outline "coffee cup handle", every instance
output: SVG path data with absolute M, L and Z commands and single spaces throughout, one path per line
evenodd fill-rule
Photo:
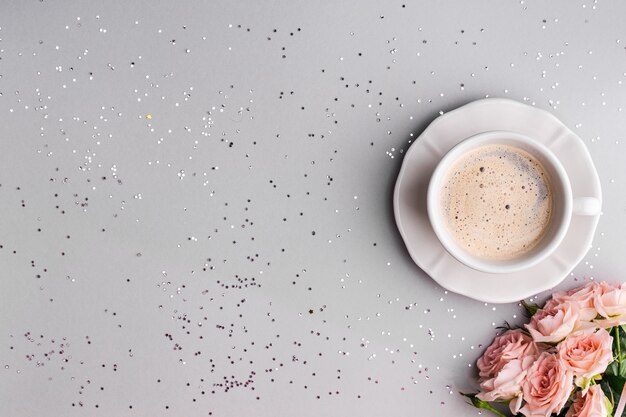
M 579 197 L 573 199 L 573 214 L 578 215 L 589 216 L 593 216 L 598 215 L 601 211 L 601 204 L 600 200 L 594 197 Z

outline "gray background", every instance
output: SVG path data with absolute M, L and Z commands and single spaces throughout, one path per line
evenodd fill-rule
M 488 305 L 444 291 L 411 262 L 393 222 L 391 195 L 405 149 L 439 113 L 486 96 L 512 98 L 551 111 L 583 139 L 593 156 L 603 185 L 604 211 L 591 251 L 561 287 L 570 288 L 589 278 L 618 282 L 626 265 L 623 248 L 626 208 L 624 163 L 626 88 L 626 3 L 614 1 L 453 1 L 270 1 L 4 1 L 0 6 L 0 416 L 345 416 L 477 415 L 457 393 L 474 388 L 474 362 L 503 321 L 523 322 L 519 305 Z

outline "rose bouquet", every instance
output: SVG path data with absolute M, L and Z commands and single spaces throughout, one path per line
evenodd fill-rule
M 583 286 L 569 291 L 555 293 L 542 308 L 534 304 L 522 303 L 530 317 L 530 322 L 522 328 L 513 328 L 507 324 L 476 363 L 479 372 L 480 392 L 473 394 L 464 394 L 474 406 L 494 412 L 498 416 L 504 417 L 503 410 L 507 405 L 512 413 L 532 417 L 562 416 L 567 417 L 621 417 L 626 401 L 626 284 L 616 285 L 604 283 L 591 282 Z

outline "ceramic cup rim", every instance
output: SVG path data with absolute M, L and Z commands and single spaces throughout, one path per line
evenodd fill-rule
M 430 179 L 427 194 L 427 212 L 432 227 L 438 239 L 446 250 L 459 261 L 472 268 L 479 271 L 498 274 L 517 272 L 531 267 L 542 261 L 551 255 L 563 240 L 567 232 L 572 216 L 573 197 L 569 178 L 562 164 L 553 152 L 544 145 L 531 137 L 519 133 L 502 130 L 495 130 L 476 134 L 463 140 L 446 153 L 437 165 Z M 554 199 L 560 195 L 559 210 L 552 210 L 549 228 L 553 230 L 549 241 L 542 241 L 549 237 L 545 235 L 540 243 L 541 247 L 533 250 L 517 259 L 502 261 L 487 260 L 470 254 L 458 245 L 450 234 L 445 223 L 440 206 L 440 196 L 442 183 L 446 177 L 451 166 L 463 156 L 474 149 L 487 144 L 505 144 L 515 146 L 528 152 L 539 160 L 549 174 Z

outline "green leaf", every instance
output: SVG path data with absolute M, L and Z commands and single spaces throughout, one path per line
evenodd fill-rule
M 486 410 L 490 411 L 499 417 L 506 417 L 504 414 L 497 410 L 489 404 L 489 402 L 479 399 L 476 394 L 468 393 L 459 393 L 469 399 L 470 399 L 472 405 L 477 408 Z
M 612 361 L 608 366 L 606 372 L 605 370 L 605 375 L 607 375 L 618 376 L 619 371 L 618 368 L 618 362 L 616 361 Z
M 532 317 L 540 308 L 537 304 L 532 303 L 528 303 L 522 299 L 521 304 L 524 308 L 528 316 L 528 317 Z
M 498 330 L 505 331 L 520 329 L 521 327 L 516 325 L 512 325 L 506 321 L 504 321 L 504 324 L 495 328 Z
M 626 382 L 626 378 L 619 376 L 611 375 L 607 375 L 605 372 L 604 381 L 606 381 L 601 384 L 604 389 L 606 384 L 611 391 L 604 390 L 607 397 L 612 398 L 614 404 L 618 403 L 624 386 Z
M 609 385 L 614 392 L 617 392 L 618 396 L 620 394 L 626 382 L 626 378 L 619 376 L 609 375 L 605 374 L 604 379 Z

